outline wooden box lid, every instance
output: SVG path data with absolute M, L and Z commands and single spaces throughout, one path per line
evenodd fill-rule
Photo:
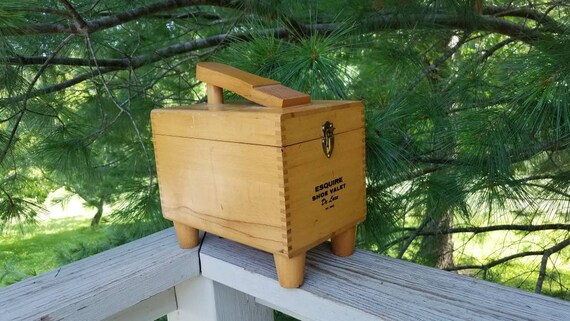
M 309 96 L 286 87 L 272 80 L 256 76 L 226 65 L 215 63 L 199 63 L 197 67 L 197 78 L 208 83 L 208 104 L 152 110 L 151 116 L 153 135 L 162 135 L 263 145 L 274 146 L 286 146 L 322 138 L 322 126 L 326 121 L 333 122 L 335 135 L 364 127 L 363 104 L 355 101 L 311 101 Z M 252 101 L 264 105 L 246 104 L 223 104 L 221 88 L 227 88 Z

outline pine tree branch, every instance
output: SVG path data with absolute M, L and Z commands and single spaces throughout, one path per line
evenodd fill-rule
M 492 261 L 488 263 L 479 265 L 463 265 L 451 267 L 443 269 L 449 271 L 456 271 L 470 269 L 476 269 L 486 271 L 494 267 L 512 260 L 524 257 L 533 256 L 543 256 L 542 261 L 543 263 L 545 260 L 545 255 L 547 261 L 549 256 L 562 250 L 570 245 L 570 239 L 567 239 L 561 242 L 560 242 L 549 248 L 539 251 L 527 251 L 518 253 Z M 541 269 L 539 273 L 539 276 L 535 290 L 536 293 L 540 293 L 545 275 L 546 264 L 541 264 Z
M 570 146 L 570 136 L 566 136 L 554 141 L 546 141 L 536 145 L 529 149 L 525 151 L 518 152 L 513 152 L 511 158 L 511 162 L 514 163 L 527 160 L 543 152 L 550 151 L 560 151 L 568 149 Z
M 410 161 L 417 163 L 436 164 L 447 165 L 469 166 L 471 163 L 466 161 L 460 160 L 453 158 L 440 158 L 421 156 L 416 156 L 410 159 Z
M 159 14 L 151 15 L 144 18 L 155 19 L 171 20 L 184 19 L 202 19 L 207 20 L 211 22 L 215 22 L 223 19 L 220 15 L 219 15 L 208 12 L 199 11 L 197 12 L 190 12 L 182 14 Z
M 421 226 L 419 227 L 402 228 L 401 231 L 413 232 L 391 241 L 383 246 L 384 250 L 388 249 L 395 245 L 405 241 L 411 237 L 426 236 L 431 236 L 445 234 L 450 234 L 467 233 L 478 234 L 499 231 L 516 231 L 531 232 L 551 230 L 565 230 L 570 231 L 570 224 L 554 224 L 532 225 L 509 224 L 497 225 L 479 227 L 457 227 L 449 229 L 418 231 Z
M 565 175 L 565 176 L 570 175 L 570 172 L 566 171 L 562 171 L 564 172 L 559 172 L 555 174 L 542 174 L 529 176 L 521 178 L 516 180 L 517 183 L 523 183 L 531 181 L 549 179 L 558 179 Z
M 17 36 L 26 35 L 49 34 L 65 33 L 78 34 L 93 33 L 102 30 L 114 27 L 145 17 L 151 16 L 157 13 L 167 11 L 193 6 L 206 5 L 226 7 L 233 7 L 233 2 L 224 0 L 169 0 L 158 2 L 142 6 L 111 16 L 85 21 L 86 25 L 82 30 L 78 26 L 58 23 L 49 23 L 33 24 L 20 29 L 0 28 L 0 34 Z
M 95 72 L 104 74 L 121 70 L 136 69 L 148 64 L 152 63 L 178 55 L 219 45 L 231 37 L 227 34 L 222 34 L 212 37 L 179 43 L 163 48 L 159 49 L 152 53 L 135 57 L 130 59 L 103 59 L 102 64 L 98 58 L 99 68 Z M 93 78 L 93 72 L 87 72 L 79 75 L 73 78 L 63 82 L 36 90 L 30 93 L 29 97 L 35 97 L 55 92 L 67 88 L 71 87 L 84 81 Z M 70 58 L 59 58 L 60 63 L 64 61 L 74 65 L 93 66 L 95 62 L 93 58 L 86 59 Z M 1 100 L 2 105 L 10 104 L 18 102 L 26 98 L 25 94 Z M 231 36 L 236 39 L 244 39 L 251 35 L 247 34 L 242 36 Z M 42 59 L 34 58 L 35 62 L 43 61 L 45 63 L 45 58 Z
M 409 89 L 411 90 L 415 87 L 426 77 L 433 72 L 446 61 L 454 55 L 469 39 L 470 33 L 466 32 L 459 40 L 456 44 L 431 64 L 418 76 L 412 82 Z
M 18 111 L 11 115 L 6 118 L 2 119 L 0 119 L 0 123 L 8 122 L 9 121 L 13 119 L 18 116 L 19 116 L 20 112 L 19 109 Z
M 159 2 L 144 6 L 118 14 L 114 16 L 93 20 L 88 22 L 89 32 L 95 32 L 124 24 L 124 23 L 136 20 L 143 17 L 151 16 L 159 12 L 168 11 L 181 8 L 204 5 L 224 7 L 234 7 L 233 1 L 229 0 L 168 0 L 170 1 Z
M 279 29 L 268 29 L 255 32 L 250 32 L 231 34 L 221 34 L 205 38 L 182 42 L 158 49 L 150 53 L 127 58 L 106 59 L 102 58 L 97 58 L 99 67 L 112 68 L 116 70 L 127 69 L 135 69 L 147 64 L 157 62 L 161 60 L 198 50 L 217 46 L 228 40 L 248 40 L 254 35 L 272 35 L 277 38 L 284 38 L 292 36 L 287 29 L 281 28 Z M 24 65 L 31 65 L 44 64 L 48 57 L 40 56 L 18 56 L 16 57 L 7 57 L 2 60 L 3 64 Z M 55 57 L 51 60 L 52 64 L 74 66 L 93 66 L 95 60 L 92 58 Z
M 554 188 L 550 186 L 540 184 L 532 183 L 524 183 L 524 185 L 529 186 L 537 187 L 551 192 L 558 195 L 563 196 L 569 199 L 570 199 L 570 194 L 559 190 Z
M 29 108 L 27 108 L 27 112 L 33 114 L 46 117 L 54 118 L 58 120 L 58 121 L 61 125 L 65 125 L 65 124 L 61 118 L 56 114 L 49 114 L 36 111 Z
M 4 148 L 0 154 L 0 164 L 2 164 L 15 139 L 17 132 L 23 118 L 23 117 L 27 110 L 27 103 L 31 96 L 33 88 L 40 77 L 47 68 L 49 66 L 51 58 L 55 57 L 61 49 L 62 49 L 73 39 L 75 35 L 71 34 L 62 41 L 58 46 L 52 53 L 40 68 L 29 85 L 27 90 L 23 97 L 23 105 L 19 112 L 19 114 L 16 119 Z
M 179 55 L 184 54 L 203 49 L 219 46 L 226 43 L 226 41 L 247 40 L 252 38 L 253 34 L 248 32 L 237 34 L 222 34 L 206 38 L 174 44 L 157 50 L 151 53 L 124 59 L 103 60 L 103 64 L 98 64 L 100 68 L 94 70 L 98 73 L 106 73 L 129 69 L 134 70 L 146 65 Z M 95 75 L 91 72 L 87 72 L 79 75 L 73 78 L 63 82 L 36 90 L 27 95 L 20 95 L 8 98 L 0 101 L 0 105 L 12 104 L 23 100 L 27 97 L 31 98 L 59 91 L 60 90 L 71 87 L 84 81 L 91 79 Z M 284 29 L 268 29 L 254 33 L 257 35 L 267 34 L 272 35 L 277 38 L 285 38 L 290 36 L 289 30 Z M 93 58 L 86 59 L 68 58 L 61 58 L 60 61 L 65 60 L 76 65 L 92 66 Z M 46 59 L 40 59 L 38 57 L 36 62 L 43 60 L 44 64 Z
M 395 177 L 391 177 L 376 186 L 372 187 L 367 187 L 367 191 L 371 193 L 375 194 L 375 190 L 384 190 L 395 185 L 411 180 L 425 176 L 425 175 L 433 173 L 444 168 L 443 166 L 435 166 L 423 168 L 416 170 L 410 172 L 405 175 Z
M 484 62 L 490 57 L 497 51 L 501 49 L 507 45 L 516 41 L 518 41 L 516 39 L 512 38 L 508 38 L 496 44 L 490 48 L 484 51 L 484 53 L 480 60 L 482 62 Z
M 561 25 L 554 19 L 548 16 L 547 13 L 543 13 L 537 10 L 533 9 L 529 7 L 509 7 L 489 6 L 484 8 L 483 13 L 484 15 L 488 15 L 496 17 L 516 17 L 530 19 L 535 21 L 539 24 L 545 25 L 547 31 L 559 33 L 565 33 L 565 28 Z
M 434 231 L 422 231 L 417 233 L 417 235 L 422 236 L 430 236 L 438 234 L 472 233 L 477 234 L 490 232 L 497 231 L 523 231 L 530 232 L 550 230 L 566 230 L 570 231 L 570 224 L 554 224 L 532 225 L 508 224 L 504 224 L 502 225 L 496 225 L 480 227 L 457 227 L 453 228 Z M 417 231 L 418 228 L 403 228 L 402 231 Z
M 534 256 L 543 255 L 545 251 L 527 251 L 518 253 L 496 260 L 490 262 L 486 264 L 478 265 L 460 265 L 452 267 L 446 268 L 443 270 L 450 271 L 457 271 L 469 269 L 476 269 L 486 271 L 494 267 L 512 260 L 519 258 L 530 256 Z
M 245 40 L 250 39 L 253 35 L 272 34 L 278 38 L 284 38 L 290 35 L 286 29 L 266 29 L 255 33 L 225 34 L 221 34 L 205 38 L 182 42 L 158 49 L 150 53 L 127 58 L 117 58 L 111 59 L 97 58 L 98 66 L 115 70 L 137 69 L 147 64 L 153 63 L 182 54 L 184 54 L 201 49 L 205 49 L 217 46 L 228 40 Z M 18 56 L 16 57 L 6 57 L 0 63 L 23 66 L 28 65 L 36 65 L 45 63 L 47 57 L 41 56 Z M 83 58 L 55 57 L 50 61 L 55 65 L 80 66 L 93 66 L 95 61 L 93 58 Z
M 7 98 L 1 101 L 0 105 L 4 105 L 16 103 L 26 99 L 26 97 L 32 98 L 55 92 L 68 88 L 87 80 L 91 79 L 95 76 L 92 72 L 88 72 L 79 75 L 71 79 L 62 82 L 55 85 L 45 87 L 32 91 L 28 96 L 24 95 L 20 95 Z M 121 69 L 113 68 L 100 68 L 98 72 L 105 74 L 111 72 L 115 72 Z
M 560 251 L 564 249 L 565 247 L 570 246 L 570 238 L 569 238 L 545 250 L 541 260 L 541 265 L 537 282 L 535 289 L 535 293 L 541 293 L 544 280 L 546 273 L 547 264 L 549 259 L 551 255 Z
M 120 113 L 125 113 L 129 119 L 138 139 L 146 159 L 149 178 L 149 196 L 152 195 L 152 192 L 154 176 L 153 163 L 151 159 L 150 154 L 146 146 L 140 130 L 137 125 L 130 111 L 117 102 L 111 91 L 108 86 L 103 74 L 99 73 L 99 76 L 108 95 L 111 100 L 116 106 L 120 111 Z M 100 70 L 98 65 L 96 56 L 89 35 L 86 38 L 89 51 L 94 59 L 96 69 Z
M 469 106 L 457 108 L 452 109 L 448 111 L 449 114 L 476 109 L 492 107 L 498 105 L 511 103 L 513 101 L 508 99 L 504 97 L 497 97 L 495 98 L 489 99 L 487 100 L 474 102 Z
M 80 34 L 85 34 L 89 31 L 87 29 L 88 27 L 86 22 L 71 4 L 68 0 L 59 0 L 69 13 L 71 17 L 72 17 L 76 24 L 76 27 Z
M 363 21 L 363 25 L 368 26 L 368 31 L 377 31 L 390 29 L 394 30 L 399 29 L 438 28 L 457 29 L 469 31 L 485 31 L 505 35 L 527 43 L 533 43 L 547 36 L 543 32 L 520 25 L 506 20 L 500 19 L 490 16 L 477 16 L 467 19 L 461 16 L 444 14 L 414 15 L 379 14 L 373 18 Z
M 228 38 L 227 33 L 215 36 L 176 44 L 158 50 L 153 53 L 144 55 L 137 56 L 133 58 L 113 59 L 99 59 L 100 67 L 100 72 L 104 73 L 111 72 L 115 70 L 135 69 L 147 64 L 178 55 L 205 48 L 217 46 L 223 42 Z M 129 11 L 125 13 L 106 18 L 100 21 L 96 20 L 87 23 L 96 23 L 100 26 L 110 25 L 110 21 L 123 21 L 123 19 L 135 19 L 153 14 L 161 10 L 171 10 L 182 6 L 195 5 L 201 3 L 213 3 L 208 1 L 185 1 L 167 1 L 137 8 Z M 35 97 L 67 88 L 82 82 L 91 78 L 93 74 L 82 74 L 70 80 L 54 85 L 42 88 L 31 93 L 30 96 Z M 77 66 L 93 66 L 93 59 L 84 59 L 61 57 L 53 57 L 54 64 L 61 64 Z M 46 57 L 10 57 L 6 59 L 6 63 L 22 65 L 45 63 Z M 338 25 L 334 24 L 321 24 L 308 26 L 318 33 L 327 33 L 334 29 Z M 263 32 L 272 32 L 276 38 L 291 36 L 287 29 L 275 29 L 271 31 L 260 31 Z M 20 101 L 24 98 L 25 94 L 0 101 L 0 105 L 4 105 Z M 244 40 L 250 38 L 253 33 L 243 33 L 233 37 Z M 519 31 L 523 34 L 534 32 L 529 29 L 525 31 Z M 223 1 L 219 1 L 215 4 L 222 5 L 228 5 Z M 90 28 L 88 32 L 93 32 Z M 435 24 L 439 21 L 436 19 Z
M 560 151 L 567 150 L 570 146 L 569 137 L 563 137 L 556 141 L 546 141 L 527 148 L 524 150 L 515 151 L 510 151 L 510 161 L 514 164 L 523 161 L 525 161 L 543 152 L 550 151 Z M 419 155 L 411 158 L 409 160 L 415 163 L 436 164 L 462 166 L 470 166 L 474 164 L 466 160 L 454 158 L 439 158 Z
M 12 206 L 16 205 L 15 204 L 13 199 L 11 195 L 1 186 L 0 187 L 0 192 L 1 190 L 4 195 L 5 193 L 5 195 Z
M 427 216 L 420 225 L 419 228 L 418 226 L 414 232 L 407 236 L 406 241 L 401 247 L 397 256 L 398 259 L 401 259 L 415 238 L 418 236 L 431 220 L 431 216 Z
M 138 97 L 144 93 L 146 96 L 146 91 L 151 88 L 164 78 L 171 72 L 177 68 L 180 65 L 186 62 L 190 59 L 189 58 L 183 59 L 168 68 L 161 74 L 152 80 L 152 82 L 150 83 L 133 96 L 131 99 Z M 121 115 L 123 113 L 120 111 L 113 120 L 88 136 L 93 141 L 99 137 L 106 131 L 114 125 Z M 115 161 L 108 164 L 100 165 L 94 168 L 101 167 L 110 165 L 119 161 Z M 193 88 L 201 83 L 197 82 L 190 87 Z M 119 105 L 123 108 L 126 103 L 125 101 Z
M 363 25 L 367 27 L 369 32 L 390 29 L 406 29 L 422 27 L 432 27 L 459 29 L 471 31 L 488 31 L 506 35 L 513 38 L 527 42 L 533 42 L 540 39 L 544 36 L 542 32 L 506 20 L 491 16 L 478 16 L 467 18 L 462 16 L 438 13 L 432 14 L 405 15 L 394 13 L 379 13 L 375 17 L 363 21 Z M 30 25 L 25 28 L 16 29 L 8 28 L 0 28 L 0 33 L 4 35 L 22 35 L 68 33 L 92 33 L 121 25 L 142 18 L 151 16 L 161 12 L 182 8 L 201 5 L 205 5 L 225 7 L 237 7 L 231 0 L 168 0 L 138 7 L 115 15 L 86 21 L 86 27 L 81 30 L 78 26 L 57 23 L 53 24 L 47 23 Z M 329 28 L 334 26 L 338 24 L 329 24 Z M 514 11 L 513 15 L 519 13 Z M 536 13 L 534 16 L 541 16 Z
M 6 57 L 0 62 L 7 65 L 9 64 L 22 66 L 31 65 L 41 65 L 46 61 L 47 57 L 43 56 L 19 56 L 15 57 Z M 93 66 L 95 61 L 91 58 L 81 58 L 59 57 L 54 57 L 51 61 L 52 65 L 81 66 Z M 126 69 L 132 67 L 132 60 L 127 58 L 117 58 L 115 59 L 98 59 L 99 65 L 101 67 L 123 68 Z
M 71 18 L 70 14 L 68 12 L 55 9 L 51 8 L 33 7 L 23 7 L 19 8 L 3 8 L 3 10 L 7 12 L 20 13 L 24 12 L 31 13 L 37 13 L 48 14 L 67 18 Z
M 118 70 L 133 69 L 168 58 L 178 55 L 198 50 L 217 46 L 231 38 L 227 33 L 214 36 L 175 44 L 159 49 L 152 53 L 136 56 L 131 58 L 113 59 L 98 59 L 101 73 L 106 73 Z M 31 93 L 29 97 L 35 97 L 64 89 L 72 86 L 91 78 L 92 74 L 82 74 L 70 80 L 54 85 L 42 88 Z M 281 28 L 279 29 L 271 29 L 254 32 L 246 32 L 233 35 L 231 39 L 242 40 L 247 40 L 251 38 L 253 34 L 271 34 L 277 38 L 286 38 L 292 36 L 287 29 Z M 78 66 L 93 66 L 93 59 L 70 58 L 64 57 L 53 57 L 54 64 L 58 64 Z M 46 57 L 7 57 L 6 63 L 22 65 L 45 63 Z M 315 33 L 328 34 L 338 25 L 332 24 L 309 25 Z M 21 95 L 2 100 L 2 104 L 8 104 L 23 100 L 24 95 Z
M 410 180 L 418 178 L 445 168 L 444 164 L 445 165 L 450 164 L 450 160 L 436 160 L 435 163 L 443 164 L 438 166 L 428 167 L 421 169 L 415 171 L 401 177 L 397 177 L 389 181 L 386 181 L 376 187 L 368 187 L 367 189 L 368 193 L 375 194 L 377 189 L 384 190 L 390 187 L 401 183 Z M 545 189 L 548 186 L 526 183 L 530 181 L 550 179 L 556 179 L 561 177 L 561 175 L 568 175 L 567 171 L 555 174 L 547 174 L 535 175 L 522 178 L 513 181 L 517 183 L 522 183 L 526 185 L 538 187 Z M 560 191 L 555 191 L 551 189 L 551 191 L 556 192 L 561 195 L 566 196 L 570 194 L 564 194 L 564 193 Z M 430 161 L 427 159 L 423 159 L 427 162 Z M 461 164 L 467 166 L 468 163 Z M 415 230 L 415 228 L 411 228 L 410 230 Z

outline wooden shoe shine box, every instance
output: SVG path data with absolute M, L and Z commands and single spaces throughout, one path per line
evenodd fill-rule
M 173 221 L 181 247 L 192 247 L 198 244 L 197 231 L 202 230 L 274 254 L 280 282 L 284 287 L 297 287 L 302 283 L 305 254 L 307 250 L 331 238 L 335 255 L 350 255 L 354 247 L 355 226 L 365 219 L 365 156 L 363 107 L 360 102 L 342 101 L 311 101 L 309 96 L 286 87 L 270 79 L 262 78 L 222 64 L 214 63 L 200 63 L 197 67 L 197 78 L 208 84 L 208 103 L 184 107 L 152 110 L 151 120 L 162 209 L 165 218 Z M 235 92 L 258 104 L 223 104 L 222 88 Z

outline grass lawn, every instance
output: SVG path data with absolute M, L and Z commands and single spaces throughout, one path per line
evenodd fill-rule
M 66 217 L 41 222 L 35 226 L 28 226 L 21 230 L 10 231 L 1 236 L 0 245 L 0 274 L 0 288 L 10 284 L 26 275 L 36 275 L 53 269 L 61 265 L 57 260 L 57 251 L 68 248 L 81 241 L 87 244 L 96 244 L 102 242 L 105 238 L 106 224 L 95 228 L 90 228 L 90 219 L 81 217 Z

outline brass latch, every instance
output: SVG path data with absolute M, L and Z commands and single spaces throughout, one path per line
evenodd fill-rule
M 323 124 L 322 128 L 323 134 L 322 141 L 322 145 L 323 151 L 327 158 L 331 158 L 334 147 L 334 128 L 335 130 L 333 123 L 327 121 Z

